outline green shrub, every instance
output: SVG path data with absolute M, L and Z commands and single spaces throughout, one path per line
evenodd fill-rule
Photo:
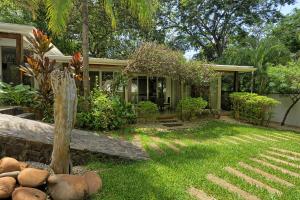
M 30 86 L 26 85 L 20 85 L 12 86 L 12 85 L 1 82 L 0 83 L 0 104 L 4 105 L 19 106 L 29 106 L 29 107 L 33 105 L 35 101 L 37 94 L 37 92 L 33 90 L 32 89 Z
M 156 118 L 158 114 L 158 106 L 154 103 L 150 101 L 142 101 L 140 102 L 139 102 L 136 108 L 137 113 L 139 118 L 142 118 L 147 121 L 154 121 Z
M 82 98 L 79 98 L 78 105 L 78 109 L 76 126 L 80 128 L 85 128 L 93 130 L 109 130 L 118 129 L 127 124 L 135 123 L 136 119 L 136 116 L 134 112 L 132 104 L 127 104 L 118 97 L 116 96 L 111 97 L 97 90 L 94 90 L 91 95 L 89 100 L 90 102 L 91 108 L 89 112 L 84 112 L 83 107 L 83 102 Z
M 230 95 L 230 98 L 232 103 L 233 115 L 235 119 L 240 119 L 245 120 L 251 123 L 263 125 L 267 125 L 269 122 L 271 118 L 272 114 L 272 107 L 280 103 L 276 100 L 265 96 L 261 96 L 254 93 L 247 93 L 245 92 L 241 93 L 235 92 Z
M 204 111 L 202 110 L 208 105 L 207 101 L 203 100 L 201 97 L 195 98 L 189 97 L 187 97 L 180 100 L 177 106 L 177 111 L 180 116 L 182 120 L 190 120 L 198 114 Z

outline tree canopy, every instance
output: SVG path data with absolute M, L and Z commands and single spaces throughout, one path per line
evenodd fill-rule
M 152 76 L 167 76 L 172 78 L 199 85 L 208 84 L 217 74 L 210 66 L 209 64 L 203 62 L 197 61 L 187 61 L 184 57 L 182 52 L 168 48 L 167 46 L 155 43 L 145 43 L 139 47 L 131 56 L 128 64 L 124 71 L 124 72 L 128 74 L 133 73 L 139 73 L 146 74 Z
M 161 20 L 161 24 L 164 28 L 175 32 L 173 39 L 174 43 L 185 42 L 189 45 L 182 46 L 183 48 L 187 48 L 191 47 L 198 50 L 199 56 L 205 57 L 209 60 L 213 60 L 220 57 L 230 41 L 238 36 L 251 34 L 257 28 L 271 22 L 276 22 L 281 16 L 279 9 L 280 4 L 281 5 L 294 3 L 294 0 L 274 0 L 260 1 L 254 0 L 232 1 L 226 1 L 212 0 L 208 1 L 202 0 L 167 0 L 164 4 Z

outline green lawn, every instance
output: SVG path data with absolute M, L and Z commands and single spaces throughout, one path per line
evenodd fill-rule
M 92 199 L 111 200 L 149 200 L 153 199 L 162 200 L 170 199 L 186 200 L 193 199 L 187 192 L 188 188 L 193 187 L 201 190 L 217 199 L 242 199 L 237 195 L 226 190 L 214 184 L 206 179 L 207 174 L 213 174 L 227 181 L 245 191 L 262 199 L 278 199 L 291 200 L 300 199 L 300 178 L 296 178 L 273 169 L 264 166 L 249 159 L 250 158 L 258 158 L 266 161 L 294 172 L 300 172 L 300 170 L 296 168 L 260 157 L 259 154 L 263 153 L 270 156 L 266 151 L 272 147 L 276 147 L 300 153 L 300 136 L 293 132 L 281 131 L 265 128 L 260 128 L 251 126 L 230 124 L 219 121 L 211 121 L 193 130 L 173 132 L 159 132 L 151 129 L 147 130 L 134 129 L 126 130 L 122 137 L 131 140 L 134 134 L 139 134 L 142 142 L 149 154 L 152 160 L 147 161 L 127 163 L 120 163 L 106 162 L 108 163 L 95 162 L 88 165 L 89 168 L 99 170 L 103 181 L 103 190 Z M 240 178 L 230 174 L 223 169 L 228 166 L 232 167 L 249 176 L 282 192 L 281 197 L 274 194 L 270 194 L 267 190 L 259 188 L 246 182 Z M 238 165 L 241 161 L 252 166 L 274 175 L 295 185 L 294 187 L 288 187 L 279 183 L 274 182 L 260 175 L 245 169 Z M 155 137 L 171 143 L 181 151 L 177 152 L 164 144 L 152 138 Z M 274 155 L 271 156 L 292 163 L 300 165 L 300 161 L 294 161 Z M 165 153 L 160 153 L 153 148 L 152 143 L 158 144 Z M 266 138 L 272 138 L 268 142 Z M 119 136 L 116 132 L 115 137 Z M 181 142 L 174 143 L 176 140 Z

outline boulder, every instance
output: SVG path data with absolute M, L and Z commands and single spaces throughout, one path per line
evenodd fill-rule
M 29 164 L 28 164 L 24 162 L 19 162 L 21 171 L 29 167 Z
M 21 186 L 28 187 L 37 187 L 44 184 L 49 176 L 49 172 L 45 170 L 43 170 L 32 168 L 27 168 L 23 170 L 22 170 L 18 176 L 18 181 Z
M 15 171 L 20 171 L 20 165 L 18 161 L 16 159 L 8 157 L 5 157 L 0 160 L 0 173 L 3 173 Z
M 49 193 L 53 200 L 82 200 L 86 199 L 88 195 L 89 189 L 84 177 L 83 176 L 69 175 L 61 174 L 59 175 L 53 175 L 48 178 L 48 189 Z
M 17 178 L 18 174 L 19 176 L 20 171 L 12 171 L 14 172 L 10 172 L 2 173 L 0 174 L 0 178 L 4 177 L 8 177 Z
M 86 172 L 84 175 L 85 180 L 88 186 L 88 191 L 89 195 L 91 195 L 97 193 L 102 187 L 102 181 L 98 174 L 94 172 Z
M 16 180 L 14 178 L 10 177 L 2 177 L 4 178 L 0 178 L 0 199 L 4 199 L 10 197 L 14 190 L 16 186 Z
M 47 195 L 43 192 L 37 189 L 33 188 L 24 187 L 20 187 L 16 189 L 15 189 L 13 193 L 12 194 L 12 200 L 45 200 L 47 199 Z

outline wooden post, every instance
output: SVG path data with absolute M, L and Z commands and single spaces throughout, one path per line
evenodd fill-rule
M 0 81 L 3 81 L 3 77 L 2 64 L 2 48 L 0 45 Z
M 58 69 L 51 73 L 51 83 L 54 95 L 54 120 L 55 122 L 53 148 L 52 157 L 50 166 L 56 174 L 66 174 L 71 172 L 70 144 L 71 140 L 71 132 L 74 126 L 76 117 L 77 107 L 77 93 L 76 84 L 74 79 L 71 75 L 67 68 L 64 68 L 64 72 Z
M 217 83 L 217 97 L 218 95 L 217 102 L 217 109 L 220 110 L 221 110 L 221 106 L 222 94 L 222 76 L 221 74 L 218 78 Z
M 237 71 L 235 71 L 234 74 L 234 92 L 238 92 L 239 90 L 239 75 Z

